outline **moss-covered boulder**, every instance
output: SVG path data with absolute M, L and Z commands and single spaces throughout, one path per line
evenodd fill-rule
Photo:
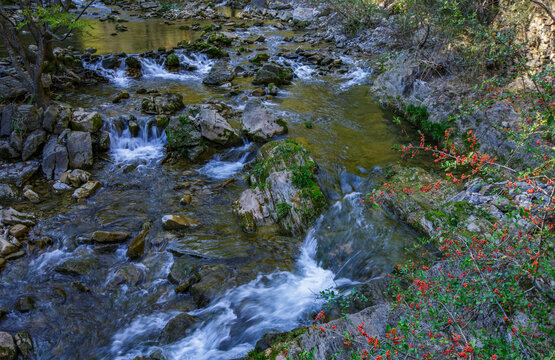
M 189 51 L 196 52 L 204 53 L 209 57 L 215 59 L 219 59 L 224 58 L 229 56 L 228 52 L 213 45 L 203 41 L 199 39 L 198 41 L 192 42 L 179 42 L 177 45 Z
M 185 107 L 183 101 L 183 97 L 181 94 L 169 93 L 164 93 L 160 94 L 158 93 L 143 99 L 141 106 L 144 113 L 149 114 L 159 115 L 163 114 L 167 115 L 171 115 Z
M 265 63 L 256 73 L 253 83 L 255 85 L 267 85 L 271 83 L 278 85 L 285 85 L 290 84 L 293 78 L 293 73 L 292 69 L 273 63 Z
M 165 63 L 165 67 L 168 69 L 173 70 L 179 68 L 181 64 L 180 65 L 180 61 L 177 55 L 175 54 L 172 54 L 168 55 Z
M 305 232 L 316 218 L 327 206 L 327 202 L 317 181 L 316 176 L 319 168 L 307 151 L 296 142 L 288 139 L 288 140 L 269 142 L 260 149 L 250 173 L 249 181 L 252 187 L 243 192 L 240 198 L 233 203 L 233 211 L 239 217 L 243 230 L 249 232 L 255 231 L 258 226 L 278 224 L 285 234 L 299 234 Z

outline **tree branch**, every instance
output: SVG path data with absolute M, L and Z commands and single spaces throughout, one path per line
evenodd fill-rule
M 540 1 L 538 0 L 529 0 L 533 3 L 537 5 L 543 9 L 549 16 L 555 23 L 555 17 L 548 6 Z

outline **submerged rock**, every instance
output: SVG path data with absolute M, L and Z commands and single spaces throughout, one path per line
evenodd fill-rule
M 87 198 L 93 195 L 98 190 L 102 187 L 101 183 L 100 183 L 96 181 L 89 181 L 79 188 L 75 190 L 72 196 L 77 199 Z
M 191 216 L 185 215 L 164 215 L 162 218 L 162 224 L 165 229 L 180 229 L 193 228 L 198 227 L 200 223 L 199 220 Z
M 90 256 L 82 256 L 84 257 L 74 258 L 70 259 L 55 267 L 55 271 L 61 274 L 72 275 L 86 275 L 95 269 L 99 267 L 98 260 L 96 257 Z
M 277 135 L 284 134 L 288 131 L 286 122 L 272 113 L 256 100 L 252 99 L 247 102 L 242 116 L 241 123 L 242 128 L 248 137 L 256 141 L 265 142 Z
M 34 347 L 32 339 L 29 333 L 25 331 L 23 332 L 18 332 L 14 337 L 16 345 L 23 358 L 26 359 L 30 358 L 33 354 L 34 350 Z
M 0 237 L 0 255 L 2 256 L 6 256 L 15 252 L 18 250 L 18 247 L 11 243 L 3 237 Z
M 307 151 L 294 141 L 290 140 L 268 142 L 260 150 L 250 174 L 250 183 L 252 187 L 244 191 L 239 198 L 233 205 L 233 211 L 239 217 L 243 230 L 249 232 L 255 231 L 257 226 L 279 224 L 284 233 L 297 234 L 304 232 L 327 206 L 327 202 L 316 179 L 318 167 Z
M 36 222 L 36 219 L 34 215 L 20 212 L 12 208 L 0 210 L 0 222 L 6 225 L 11 225 L 22 224 L 28 226 L 34 226 Z
M 168 344 L 176 341 L 180 339 L 185 337 L 189 333 L 191 329 L 199 320 L 195 317 L 192 316 L 185 313 L 182 313 L 171 319 L 166 325 L 162 331 L 160 335 L 159 339 L 162 344 Z
M 40 163 L 36 161 L 27 161 L 18 163 L 6 164 L 0 165 L 0 183 L 10 184 L 14 185 L 18 187 L 22 187 L 40 168 Z
M 99 231 L 95 231 L 92 236 L 91 239 L 96 242 L 101 243 L 125 242 L 130 236 L 130 234 L 126 232 L 115 232 Z
M 144 229 L 129 243 L 128 248 L 126 254 L 130 259 L 135 259 L 140 257 L 144 255 L 146 237 L 149 231 L 150 230 Z

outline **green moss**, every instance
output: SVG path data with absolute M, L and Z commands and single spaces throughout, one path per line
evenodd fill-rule
M 285 202 L 280 203 L 276 204 L 276 212 L 278 219 L 281 219 L 285 217 L 289 214 L 292 207 L 291 205 Z
M 186 116 L 180 116 L 178 119 L 180 126 L 176 128 L 174 127 L 170 127 L 166 128 L 166 133 L 168 145 L 169 148 L 175 150 L 183 148 L 185 144 L 190 144 L 192 139 L 190 133 L 195 130 L 196 130 L 191 120 Z
M 181 46 L 187 50 L 195 52 L 201 52 L 207 54 L 211 58 L 219 58 L 228 57 L 229 55 L 227 51 L 217 48 L 208 43 L 200 41 L 192 42 L 183 42 L 183 41 L 177 44 Z
M 213 34 L 208 37 L 207 42 L 207 43 L 212 44 L 218 46 L 230 46 L 232 42 L 232 39 L 222 34 Z
M 434 138 L 435 140 L 439 140 L 443 139 L 445 135 L 445 131 L 449 129 L 450 125 L 450 121 L 444 121 L 436 123 L 429 121 L 429 115 L 428 111 L 426 107 L 415 106 L 411 104 L 407 106 L 406 111 L 407 120 L 421 129 L 424 133 L 428 134 Z
M 259 66 L 263 63 L 269 60 L 269 55 L 265 53 L 257 53 L 251 61 L 254 65 Z
M 166 60 L 166 66 L 169 67 L 176 67 L 180 66 L 180 62 L 178 56 L 174 54 L 169 54 Z
M 305 128 L 310 129 L 314 128 L 313 127 L 313 123 L 310 121 L 305 121 L 304 124 Z

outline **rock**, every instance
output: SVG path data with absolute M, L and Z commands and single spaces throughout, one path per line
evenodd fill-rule
M 40 111 L 32 105 L 22 105 L 18 107 L 18 108 L 12 120 L 14 128 L 23 133 L 29 133 L 42 127 L 41 115 L 42 115 Z
M 67 191 L 72 190 L 72 187 L 60 181 L 56 181 L 53 185 L 53 189 L 58 192 L 63 192 Z
M 11 201 L 15 201 L 18 197 L 18 190 L 12 185 L 4 184 L 0 184 L 0 200 L 6 201 L 10 200 Z
M 32 297 L 28 296 L 20 296 L 16 301 L 14 305 L 14 308 L 18 311 L 23 313 L 28 312 L 35 309 L 35 301 Z
M 170 273 L 168 275 L 168 279 L 171 283 L 176 284 L 180 284 L 194 276 L 197 271 L 197 267 L 191 258 L 185 256 L 181 257 L 175 258 L 173 263 L 170 269 Z
M 146 237 L 148 234 L 149 230 L 144 229 L 129 243 L 126 255 L 131 259 L 135 259 L 140 257 L 144 255 Z
M 29 333 L 27 332 L 18 332 L 14 337 L 16 345 L 20 353 L 23 357 L 24 359 L 28 359 L 29 358 L 33 355 L 34 347 L 32 339 Z
M 2 108 L 1 114 L 0 127 L 0 136 L 9 136 L 11 133 L 13 129 L 12 124 L 13 126 L 12 119 L 13 118 L 15 111 L 15 105 L 13 104 L 8 104 Z
M 198 307 L 203 307 L 211 301 L 223 293 L 228 289 L 237 285 L 237 277 L 234 269 L 222 264 L 217 265 L 208 265 L 202 266 L 199 272 L 200 281 L 197 282 L 190 287 L 189 291 Z
M 93 133 L 99 130 L 103 126 L 103 121 L 100 115 L 95 111 L 86 111 L 82 109 L 77 109 L 73 114 L 70 123 L 70 128 L 75 131 L 79 131 Z
M 0 255 L 2 256 L 6 256 L 15 252 L 18 250 L 18 247 L 14 245 L 8 241 L 3 237 L 0 236 Z
M 191 329 L 198 321 L 198 319 L 185 313 L 182 313 L 171 319 L 166 325 L 162 331 L 160 335 L 159 340 L 162 344 L 167 344 L 172 343 L 182 338 L 186 337 L 187 334 L 190 333 Z
M 241 121 L 241 125 L 244 132 L 252 139 L 256 141 L 266 141 L 277 135 L 287 133 L 287 126 L 285 122 L 267 110 L 262 104 L 255 100 L 249 100 L 245 107 Z
M 20 250 L 18 251 L 5 256 L 5 259 L 9 261 L 18 259 L 24 256 L 25 256 L 26 253 L 25 250 Z
M 31 190 L 26 190 L 23 195 L 26 199 L 34 203 L 36 203 L 40 202 L 40 198 L 38 194 L 35 192 Z
M 206 139 L 223 145 L 227 145 L 238 142 L 240 138 L 234 128 L 215 110 L 202 107 L 196 120 L 200 127 L 202 137 Z
M 16 345 L 12 336 L 5 332 L 0 332 L 0 360 L 17 360 L 17 350 Z M 1 87 L 0 85 L 0 94 L 2 94 Z
M 9 76 L 2 76 L 0 79 L 0 97 L 7 100 L 14 99 L 22 96 L 27 93 L 26 89 L 21 82 L 13 77 Z
M 73 171 L 64 173 L 65 177 L 61 175 L 60 179 L 64 178 L 64 182 L 68 183 L 67 182 L 74 187 L 78 188 L 82 184 L 87 182 L 91 180 L 91 175 L 89 172 L 79 169 L 74 169 Z
M 130 234 L 126 232 L 115 232 L 99 231 L 95 231 L 92 236 L 91 239 L 96 242 L 101 243 L 106 243 L 123 242 L 127 240 L 130 236 Z
M 87 198 L 93 195 L 98 190 L 102 187 L 101 183 L 100 183 L 96 181 L 89 181 L 79 188 L 75 190 L 73 194 L 73 198 L 80 199 Z
M 69 125 L 72 113 L 71 109 L 65 106 L 55 104 L 49 106 L 45 111 L 43 116 L 43 120 L 42 127 L 46 130 L 52 133 L 57 134 L 61 134 Z
M 140 131 L 140 127 L 137 122 L 133 121 L 130 121 L 128 124 L 128 128 L 132 137 L 138 137 Z
M 134 78 L 140 78 L 142 75 L 142 65 L 140 61 L 137 57 L 133 56 L 128 56 L 125 61 L 125 63 L 127 67 L 126 72 L 129 77 Z
M 248 232 L 254 231 L 257 226 L 278 224 L 284 232 L 292 234 L 299 234 L 307 230 L 312 223 L 327 206 L 327 202 L 316 179 L 317 166 L 306 150 L 292 140 L 274 141 L 264 145 L 260 150 L 250 176 L 251 188 L 244 191 L 239 198 L 233 205 L 233 211 L 240 219 L 242 228 Z
M 171 69 L 179 68 L 180 66 L 180 61 L 177 55 L 175 54 L 169 54 L 166 59 L 165 66 L 166 68 Z
M 69 164 L 71 168 L 84 168 L 93 164 L 93 156 L 91 135 L 89 132 L 77 131 L 73 131 L 68 135 L 67 142 L 67 148 L 68 152 Z
M 105 152 L 109 150 L 111 145 L 109 132 L 101 130 L 95 134 L 94 133 L 92 138 L 93 142 L 93 151 L 99 153 Z
M 201 133 L 190 118 L 186 116 L 180 116 L 178 117 L 172 117 L 166 129 L 166 132 L 168 144 L 168 149 L 185 153 L 190 149 L 200 145 L 202 137 Z
M 37 172 L 40 167 L 39 163 L 35 161 L 28 161 L 24 162 L 16 163 L 0 165 L 0 183 L 11 184 L 16 186 L 21 187 Z
M 164 215 L 162 218 L 162 224 L 164 228 L 169 230 L 172 229 L 179 229 L 194 228 L 199 226 L 199 221 L 195 218 L 190 216 L 184 215 Z
M 47 179 L 58 179 L 61 175 L 61 174 L 67 170 L 69 162 L 68 156 L 68 152 L 65 146 L 59 143 L 57 137 L 51 137 L 45 146 L 43 150 L 42 163 L 41 165 L 43 173 Z
M 268 61 L 270 56 L 268 54 L 264 53 L 259 53 L 255 55 L 251 61 L 253 64 L 259 66 Z
M 317 15 L 318 15 L 318 11 L 316 9 L 310 8 L 308 8 L 298 7 L 293 10 L 293 21 L 303 23 L 312 22 Z
M 10 161 L 10 160 L 18 158 L 20 156 L 20 152 L 11 146 L 10 142 L 6 140 L 0 140 L 0 159 Z
M 261 97 L 266 95 L 266 92 L 264 88 L 257 88 L 252 91 L 252 96 Z
M 0 258 L 0 272 L 4 269 L 7 264 L 8 261 L 5 259 L 4 258 Z M 0 321 L 5 314 L 2 309 L 1 311 L 0 309 Z
M 46 132 L 41 129 L 37 129 L 30 134 L 25 141 L 22 152 L 22 160 L 26 161 L 37 152 L 40 146 L 45 143 L 46 137 Z
M 129 286 L 136 286 L 143 282 L 145 277 L 144 271 L 140 268 L 133 264 L 128 264 L 118 269 L 113 278 L 110 280 L 109 285 L 113 287 L 125 284 Z
M 118 103 L 122 101 L 120 100 L 129 99 L 130 97 L 130 95 L 128 91 L 126 90 L 122 90 L 112 99 L 112 103 Z
M 149 114 L 162 115 L 160 114 L 171 115 L 175 113 L 175 112 L 184 108 L 183 98 L 182 95 L 173 93 L 165 93 L 161 94 L 155 94 L 148 98 L 143 99 L 141 107 L 143 112 Z
M 272 63 L 267 63 L 262 66 L 262 68 L 256 72 L 255 78 L 252 83 L 255 85 L 267 85 L 271 83 L 278 85 L 283 85 L 290 84 L 293 77 L 293 71 L 289 68 L 284 67 L 280 65 Z
M 228 60 L 218 60 L 210 70 L 208 74 L 204 77 L 203 82 L 206 85 L 213 85 L 211 86 L 220 85 L 232 81 L 235 77 L 235 69 Z
M 55 267 L 55 271 L 61 274 L 76 276 L 79 275 L 86 275 L 100 266 L 96 257 L 92 256 L 82 256 L 84 257 L 74 258 L 70 259 Z
M 101 62 L 103 68 L 108 69 L 113 69 L 118 68 L 121 64 L 121 60 L 115 55 L 112 55 L 105 57 Z
M 21 224 L 29 226 L 34 226 L 36 222 L 36 219 L 34 215 L 24 213 L 16 211 L 12 208 L 0 210 L 1 216 L 0 218 L 2 223 L 5 225 L 12 225 Z
M 9 229 L 9 233 L 18 239 L 24 237 L 29 233 L 30 229 L 30 228 L 22 224 L 16 224 Z

